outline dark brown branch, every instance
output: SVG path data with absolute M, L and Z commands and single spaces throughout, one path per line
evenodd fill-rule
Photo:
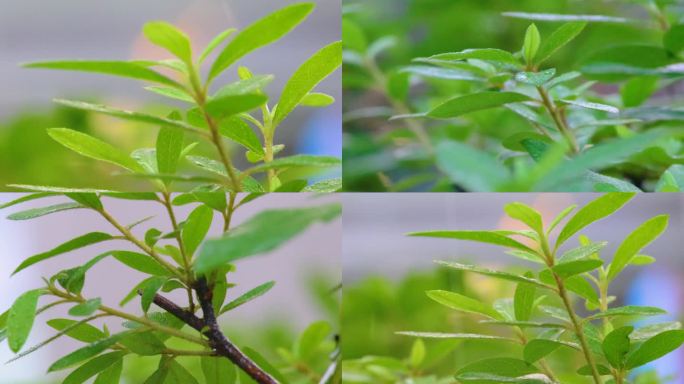
M 216 319 L 212 302 L 213 292 L 210 290 L 204 277 L 199 277 L 195 286 L 204 316 L 204 322 L 206 326 L 203 332 L 209 339 L 211 345 L 217 353 L 228 358 L 258 383 L 265 384 L 278 384 L 278 381 L 266 372 L 227 339 L 220 329 Z
M 219 328 L 215 315 L 212 303 L 212 291 L 208 288 L 205 278 L 197 279 L 196 288 L 205 319 L 200 319 L 194 314 L 182 308 L 159 294 L 155 295 L 153 301 L 156 305 L 170 313 L 184 322 L 191 327 L 200 332 L 208 338 L 211 348 L 219 355 L 227 358 L 246 373 L 259 384 L 279 384 L 277 380 L 267 373 L 226 338 Z

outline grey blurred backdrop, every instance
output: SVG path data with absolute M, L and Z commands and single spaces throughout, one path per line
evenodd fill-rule
M 458 240 L 411 237 L 404 236 L 407 232 L 433 230 L 466 229 L 522 229 L 521 224 L 505 216 L 502 209 L 507 202 L 519 201 L 531 205 L 541 211 L 547 224 L 555 215 L 571 204 L 583 205 L 600 195 L 594 194 L 519 194 L 511 193 L 503 194 L 405 193 L 359 194 L 345 193 L 343 197 L 343 241 L 342 264 L 345 288 L 368 276 L 384 276 L 396 281 L 411 271 L 434 269 L 433 260 L 458 260 L 462 262 L 482 264 L 496 269 L 524 265 L 525 262 L 505 254 L 496 246 Z M 596 241 L 609 241 L 608 247 L 602 253 L 604 257 L 612 255 L 622 239 L 645 220 L 658 214 L 670 214 L 670 225 L 666 232 L 642 252 L 657 258 L 657 262 L 649 266 L 627 268 L 611 287 L 611 294 L 617 294 L 621 304 L 650 305 L 665 308 L 670 314 L 657 320 L 684 320 L 684 194 L 659 194 L 638 195 L 615 215 L 593 224 L 581 232 Z M 661 374 L 676 374 L 684 364 L 684 348 L 655 363 Z M 561 249 L 577 246 L 577 242 L 570 240 Z M 679 377 L 673 383 L 684 384 L 684 377 Z
M 145 91 L 134 81 L 92 74 L 21 69 L 18 64 L 32 61 L 54 59 L 155 59 L 168 58 L 168 54 L 153 46 L 142 37 L 141 28 L 147 20 L 164 20 L 177 24 L 189 34 L 197 51 L 201 50 L 215 35 L 229 27 L 243 28 L 257 19 L 296 0 L 128 0 L 106 1 L 72 0 L 49 1 L 35 0 L 0 0 L 0 82 L 4 91 L 0 95 L 0 120 L 26 109 L 51 107 L 51 99 L 57 97 L 101 97 L 105 95 L 117 105 L 126 106 L 138 101 L 149 102 L 160 100 L 159 96 Z M 270 47 L 257 50 L 239 62 L 257 73 L 274 73 L 277 79 L 267 89 L 274 100 L 289 77 L 303 61 L 323 46 L 340 39 L 341 6 L 339 0 L 307 0 L 318 4 L 314 13 L 292 33 Z M 284 138 L 291 138 L 308 131 L 309 136 L 320 136 L 329 138 L 319 150 L 329 154 L 339 154 L 341 145 L 341 110 L 340 71 L 320 85 L 319 90 L 332 95 L 338 100 L 335 106 L 314 112 L 297 112 L 279 134 Z M 223 74 L 223 79 L 235 79 L 235 67 Z M 299 141 L 299 146 L 305 150 L 314 144 Z
M 341 279 L 341 270 L 339 264 L 341 248 L 341 219 L 328 224 L 316 225 L 274 252 L 236 262 L 237 271 L 231 281 L 239 285 L 229 294 L 233 297 L 269 280 L 277 281 L 275 287 L 266 295 L 222 317 L 222 321 L 245 328 L 276 319 L 292 326 L 300 333 L 308 323 L 327 317 L 314 302 L 305 282 L 314 274 L 330 278 L 330 288 L 336 287 Z M 92 257 L 112 247 L 114 243 L 90 246 L 35 265 L 10 278 L 10 274 L 24 258 L 50 249 L 87 231 L 100 231 L 113 233 L 110 226 L 93 212 L 77 210 L 58 213 L 29 221 L 12 221 L 5 219 L 10 210 L 1 212 L 0 225 L 0 313 L 8 308 L 16 297 L 24 291 L 41 286 L 41 277 L 48 277 L 63 269 L 81 265 Z M 42 382 L 48 366 L 67 351 L 75 349 L 78 344 L 66 338 L 62 338 L 29 356 L 8 365 L 3 364 L 13 355 L 5 343 L 0 344 L 0 383 Z M 104 303 L 117 304 L 144 276 L 136 271 L 132 271 L 112 259 L 105 259 L 92 269 L 87 278 L 84 293 L 89 297 L 101 297 Z M 318 196 L 300 193 L 282 193 L 265 196 L 239 209 L 234 216 L 235 226 L 263 209 L 307 206 L 339 201 L 337 195 Z M 162 205 L 105 198 L 105 206 L 123 223 L 132 223 L 144 217 L 156 215 L 153 219 L 133 231 L 141 237 L 145 228 L 155 227 L 169 229 Z M 31 346 L 51 336 L 55 332 L 45 324 L 46 317 L 38 317 L 34 330 L 26 345 Z M 24 204 L 22 208 L 45 206 L 63 199 L 44 199 Z M 133 313 L 140 313 L 139 300 L 134 300 L 123 308 Z M 0 205 L 21 195 L 6 193 L 0 195 Z M 50 315 L 65 316 L 68 306 L 50 310 Z M 165 295 L 182 303 L 184 295 L 179 291 Z M 217 218 L 210 233 L 220 234 L 220 224 Z M 184 218 L 192 207 L 179 208 L 180 217 Z M 116 242 L 117 249 L 132 249 L 126 243 Z M 327 319 L 335 323 L 337 319 Z M 118 324 L 110 320 L 108 324 Z

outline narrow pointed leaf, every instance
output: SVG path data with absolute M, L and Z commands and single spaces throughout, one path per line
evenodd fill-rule
M 475 334 L 463 333 L 451 333 L 429 332 L 400 331 L 395 333 L 399 335 L 421 338 L 436 339 L 447 339 L 470 340 L 494 340 L 505 341 L 515 343 L 520 342 L 516 339 L 492 335 Z
M 40 208 L 35 208 L 19 212 L 14 213 L 6 217 L 10 220 L 27 220 L 35 218 L 40 217 L 53 213 L 74 209 L 84 208 L 84 206 L 78 203 L 73 202 L 69 203 L 62 203 Z
M 86 346 L 76 350 L 59 359 L 48 368 L 48 372 L 52 372 L 68 368 L 84 361 L 90 358 L 98 355 L 118 342 L 123 335 L 124 334 L 117 334 L 105 339 L 99 340 Z
M 661 333 L 647 340 L 642 344 L 633 352 L 629 354 L 625 365 L 627 369 L 632 369 L 644 365 L 661 357 L 673 351 L 681 346 L 684 342 L 684 330 L 669 330 Z
M 256 287 L 245 293 L 221 308 L 220 313 L 224 313 L 231 310 L 236 308 L 261 296 L 268 292 L 275 285 L 275 281 L 270 281 Z
M 278 126 L 320 82 L 336 70 L 342 63 L 342 42 L 338 41 L 323 48 L 302 64 L 289 80 L 282 92 L 273 120 L 274 126 Z
M 574 39 L 583 31 L 587 24 L 587 22 L 571 22 L 563 25 L 557 29 L 548 37 L 544 40 L 535 59 L 536 64 L 541 64 L 553 55 L 557 51 Z
M 535 279 L 515 274 L 493 270 L 482 268 L 475 266 L 462 264 L 453 262 L 441 261 L 436 261 L 436 263 L 447 267 L 463 271 L 466 271 L 488 276 L 499 278 L 505 280 L 521 283 L 525 283 L 540 287 L 549 289 L 551 287 Z
M 187 35 L 174 26 L 169 23 L 161 21 L 147 22 L 143 28 L 143 33 L 150 42 L 165 49 L 189 65 L 192 63 L 192 53 L 190 41 Z
M 315 223 L 320 222 L 324 223 L 334 220 L 341 212 L 341 208 L 337 203 L 315 207 L 263 211 L 230 231 L 221 238 L 209 240 L 204 243 L 194 264 L 194 270 L 198 273 L 206 273 L 226 263 L 232 262 L 246 257 L 271 251 L 302 232 Z
M 70 319 L 58 319 L 47 320 L 47 324 L 51 327 L 59 331 L 67 330 L 65 334 L 74 339 L 87 343 L 91 343 L 106 337 L 106 334 L 97 328 L 89 324 L 83 322 Z
M 23 261 L 15 270 L 12 274 L 15 274 L 24 269 L 37 263 L 65 253 L 94 244 L 113 239 L 113 236 L 109 234 L 100 232 L 91 232 L 68 241 L 50 250 L 30 257 Z
M 513 248 L 533 253 L 537 253 L 535 251 L 525 245 L 502 234 L 492 231 L 463 230 L 457 231 L 446 231 L 438 231 L 416 232 L 407 234 L 411 236 L 445 238 L 461 240 L 466 240 L 491 244 L 497 245 L 509 248 Z
M 499 107 L 507 104 L 523 102 L 532 100 L 531 98 L 522 94 L 511 92 L 495 92 L 487 91 L 463 96 L 459 96 L 451 99 L 439 105 L 425 114 L 428 117 L 440 119 L 448 119 L 460 116 L 472 112 Z
M 112 352 L 97 357 L 87 362 L 70 373 L 61 384 L 80 384 L 85 382 L 90 378 L 105 370 L 118 361 L 121 361 L 124 354 L 123 352 Z
M 100 73 L 105 74 L 125 77 L 153 82 L 168 85 L 174 87 L 181 87 L 177 82 L 157 72 L 135 62 L 117 61 L 87 61 L 82 60 L 78 61 L 50 61 L 25 64 L 24 67 L 29 68 L 37 68 Z
M 33 325 L 36 314 L 38 299 L 43 294 L 42 290 L 31 290 L 20 295 L 14 302 L 9 310 L 6 324 L 8 345 L 13 352 L 18 352 L 24 345 L 29 335 Z
M 626 316 L 655 316 L 664 314 L 668 313 L 664 310 L 656 307 L 627 305 L 622 307 L 611 308 L 603 312 L 598 313 L 593 315 L 586 318 L 586 320 L 592 320 L 609 317 Z
M 235 366 L 228 360 L 222 357 L 203 356 L 201 359 L 201 367 L 205 378 L 206 384 L 215 384 L 234 383 L 236 377 Z
M 77 305 L 69 309 L 68 313 L 72 316 L 79 316 L 83 317 L 85 316 L 89 316 L 99 309 L 101 302 L 101 298 L 94 298 L 96 299 L 91 299 Z
M 271 43 L 281 38 L 292 30 L 307 17 L 314 7 L 313 3 L 300 3 L 287 6 L 255 22 L 240 32 L 222 51 L 212 65 L 209 76 L 209 80 L 214 78 L 239 59 L 245 55 L 256 49 Z
M 480 301 L 454 292 L 440 290 L 426 291 L 427 296 L 433 300 L 449 308 L 455 309 L 460 311 L 479 314 L 496 320 L 500 320 L 502 316 L 496 311 L 492 307 L 488 306 Z
M 141 166 L 126 153 L 92 136 L 73 130 L 65 128 L 50 128 L 48 133 L 53 139 L 73 151 L 90 158 L 111 163 L 122 167 L 133 172 L 143 172 L 144 170 Z
M 581 260 L 575 260 L 557 264 L 552 267 L 553 271 L 557 274 L 564 279 L 576 275 L 591 271 L 603 265 L 603 261 L 596 259 L 585 259 Z
M 657 238 L 664 232 L 668 225 L 669 217 L 666 215 L 661 215 L 650 219 L 642 224 L 625 238 L 617 250 L 608 270 L 608 279 L 614 279 L 620 273 L 641 250 Z
M 556 244 L 557 248 L 576 233 L 592 223 L 604 218 L 610 215 L 618 210 L 634 197 L 635 193 L 610 193 L 602 196 L 589 203 L 578 211 L 566 224 L 559 235 Z
M 230 28 L 225 30 L 211 40 L 211 41 L 206 47 L 201 54 L 199 58 L 199 63 L 201 63 L 220 45 L 234 33 L 236 32 L 236 28 Z
M 268 99 L 266 95 L 255 93 L 246 93 L 248 94 L 228 95 L 212 98 L 205 106 L 208 113 L 214 117 L 221 118 L 235 115 L 253 110 L 264 104 Z
M 213 213 L 212 209 L 204 205 L 200 205 L 191 212 L 183 227 L 181 234 L 185 251 L 187 255 L 193 255 L 207 234 L 211 225 L 213 218 Z

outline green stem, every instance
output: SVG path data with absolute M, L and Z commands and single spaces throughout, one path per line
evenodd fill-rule
M 569 316 L 574 329 L 574 331 L 578 339 L 587 363 L 590 367 L 593 379 L 596 384 L 603 384 L 592 354 L 585 336 L 583 332 L 583 328 L 581 323 L 574 311 L 562 279 L 555 273 L 553 273 L 554 278 L 558 287 L 558 292 L 560 297 Z
M 113 217 L 106 211 L 103 209 L 98 211 L 102 216 L 118 230 L 122 233 L 127 240 L 134 244 L 154 259 L 166 269 L 174 275 L 178 277 L 183 281 L 187 283 L 184 275 L 175 267 L 162 258 L 161 256 L 157 254 L 155 250 L 134 236 L 127 228 L 123 226 Z
M 564 137 L 573 153 L 579 153 L 579 148 L 574 136 L 567 124 L 559 109 L 555 105 L 545 89 L 543 87 L 539 86 L 537 90 L 542 99 L 542 103 L 551 116 L 559 131 Z
M 388 80 L 372 58 L 366 59 L 366 66 L 376 84 L 382 91 L 382 93 L 391 104 L 398 114 L 403 115 L 411 113 L 410 108 L 404 103 L 393 98 L 386 94 Z M 427 133 L 423 125 L 412 119 L 403 119 L 408 129 L 412 131 L 419 141 L 429 153 L 433 153 L 434 149 Z
M 162 192 L 163 198 L 162 203 L 165 207 L 171 223 L 173 231 L 180 250 L 186 275 L 187 282 L 186 287 L 186 294 L 187 294 L 190 311 L 194 313 L 195 309 L 195 304 L 193 295 L 193 291 L 191 287 L 194 283 L 194 279 L 191 270 L 191 263 L 190 256 L 187 254 L 175 215 L 171 202 L 170 193 L 166 192 Z

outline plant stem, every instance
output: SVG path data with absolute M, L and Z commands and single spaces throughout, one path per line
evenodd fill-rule
M 229 194 L 229 198 L 227 210 L 224 215 L 224 220 L 223 231 L 224 233 L 228 231 L 230 227 L 232 219 L 233 212 L 235 211 L 235 203 L 237 195 L 236 193 L 232 192 L 230 193 Z
M 167 349 L 162 350 L 161 354 L 176 356 L 216 356 L 216 352 L 209 350 L 180 350 L 167 348 Z
M 537 86 L 537 90 L 542 99 L 543 104 L 551 116 L 559 131 L 564 137 L 569 145 L 572 152 L 577 154 L 579 151 L 578 145 L 574 136 L 567 124 L 559 109 L 555 105 L 545 89 L 541 86 Z
M 229 358 L 233 363 L 239 367 L 252 378 L 259 383 L 264 384 L 276 384 L 279 382 L 260 367 L 229 341 L 221 331 L 215 317 L 212 301 L 213 292 L 208 287 L 204 278 L 200 278 L 197 282 L 196 287 L 200 301 L 204 316 L 204 321 L 207 329 L 204 334 L 209 337 L 211 346 L 219 353 Z
M 202 339 L 173 328 L 165 326 L 144 317 L 139 317 L 101 304 L 98 309 L 106 314 L 142 324 L 157 331 L 179 338 L 201 345 L 207 346 L 207 342 Z M 51 293 L 56 296 L 78 303 L 82 303 L 86 301 L 84 298 L 72 295 L 66 292 L 62 292 L 53 287 L 49 287 Z
M 126 239 L 134 244 L 157 261 L 159 263 L 170 272 L 178 277 L 183 281 L 187 283 L 184 275 L 178 271 L 178 269 L 169 263 L 154 251 L 154 249 L 138 239 L 132 234 L 130 230 L 123 226 L 113 217 L 106 211 L 103 209 L 98 211 L 103 217 L 123 234 Z
M 585 337 L 583 331 L 582 325 L 574 311 L 566 289 L 562 280 L 554 271 L 553 274 L 558 288 L 558 292 L 563 302 L 565 308 L 569 316 L 574 329 L 574 331 L 579 341 L 587 363 L 590 366 L 593 379 L 596 384 L 602 384 L 601 378 Z
M 366 66 L 377 85 L 382 91 L 382 93 L 391 104 L 394 109 L 401 115 L 410 114 L 411 112 L 408 106 L 403 102 L 390 97 L 386 92 L 388 80 L 379 68 L 376 63 L 372 58 L 366 59 Z M 405 119 L 405 124 L 414 134 L 429 153 L 433 153 L 434 149 L 431 143 L 428 135 L 423 125 L 412 119 Z
M 182 258 L 186 275 L 187 282 L 186 289 L 190 311 L 195 312 L 195 305 L 193 296 L 193 292 L 191 287 L 194 282 L 194 279 L 191 270 L 191 262 L 190 258 L 187 254 L 173 209 L 169 192 L 162 192 L 163 198 L 162 202 L 166 209 L 177 241 Z

